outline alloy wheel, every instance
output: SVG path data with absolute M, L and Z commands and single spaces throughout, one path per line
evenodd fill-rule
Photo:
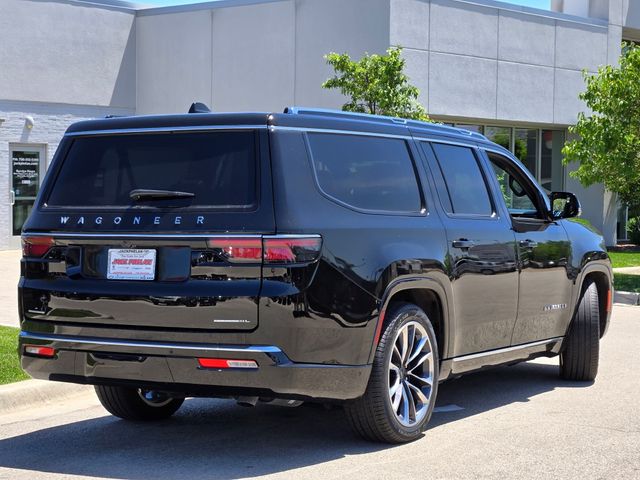
M 433 346 L 425 328 L 419 323 L 412 321 L 402 326 L 396 334 L 389 363 L 388 376 L 389 397 L 392 409 L 397 419 L 403 426 L 410 427 L 415 425 L 423 420 L 429 410 L 435 369 L 433 355 Z

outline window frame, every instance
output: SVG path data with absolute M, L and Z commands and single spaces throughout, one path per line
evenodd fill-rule
M 500 218 L 498 207 L 495 201 L 492 189 L 483 164 L 483 159 L 476 144 L 469 144 L 436 139 L 430 139 L 420 138 L 416 140 L 421 146 L 426 157 L 432 156 L 432 160 L 433 168 L 439 170 L 436 172 L 431 172 L 434 178 L 436 185 L 437 194 L 443 213 L 448 217 L 454 219 L 464 219 L 489 220 L 498 221 Z M 451 209 L 453 209 L 453 203 L 448 186 L 437 155 L 432 144 L 441 144 L 463 148 L 471 150 L 483 180 L 492 212 L 491 214 L 477 214 L 448 212 L 442 197 L 443 194 L 448 196 Z M 441 193 L 441 188 L 438 187 L 438 178 L 435 176 L 439 176 L 444 185 L 445 191 Z
M 403 136 L 388 134 L 380 134 L 369 132 L 365 132 L 322 129 L 305 129 L 302 133 L 306 150 L 312 173 L 315 186 L 318 191 L 321 195 L 337 205 L 362 214 L 401 216 L 411 216 L 422 217 L 428 215 L 428 210 L 424 186 L 428 182 L 424 182 L 417 167 L 415 155 L 411 147 L 412 138 L 408 136 Z M 325 191 L 320 183 L 314 159 L 314 155 L 310 140 L 310 134 L 380 138 L 390 140 L 397 140 L 402 141 L 406 149 L 414 175 L 416 182 L 416 186 L 420 201 L 419 209 L 405 211 L 368 209 L 356 206 L 337 198 Z

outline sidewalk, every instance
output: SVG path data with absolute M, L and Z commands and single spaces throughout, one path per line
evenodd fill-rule
M 613 268 L 613 272 L 616 273 L 635 275 L 640 275 L 640 267 L 636 266 L 634 267 L 625 267 Z
M 20 274 L 20 266 L 21 250 L 8 250 L 0 252 L 0 325 L 10 326 L 15 327 L 19 327 L 18 316 L 17 291 L 17 286 Z

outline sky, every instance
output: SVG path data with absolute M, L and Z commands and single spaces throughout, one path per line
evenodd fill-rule
M 185 4 L 200 3 L 208 0 L 136 0 L 137 3 L 160 6 L 173 5 Z M 549 9 L 550 5 L 550 0 L 501 0 L 507 3 L 545 9 Z

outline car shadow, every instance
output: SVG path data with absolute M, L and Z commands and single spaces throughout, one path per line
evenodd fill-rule
M 344 457 L 374 452 L 395 447 L 360 440 L 350 430 L 341 408 L 327 409 L 319 405 L 307 405 L 297 408 L 289 408 L 260 405 L 254 408 L 241 408 L 230 400 L 191 399 L 169 420 L 153 424 L 127 422 L 108 416 L 47 428 L 0 441 L 0 467 L 61 474 L 136 480 L 141 479 L 208 479 L 213 478 L 232 479 L 260 476 L 323 463 Z M 480 372 L 441 384 L 437 404 L 440 408 L 431 419 L 431 428 L 446 428 L 447 424 L 517 402 L 527 402 L 533 396 L 560 388 L 584 386 L 590 384 L 565 382 L 557 377 L 558 366 L 535 363 L 527 363 Z M 455 405 L 463 409 L 447 412 L 446 405 Z

